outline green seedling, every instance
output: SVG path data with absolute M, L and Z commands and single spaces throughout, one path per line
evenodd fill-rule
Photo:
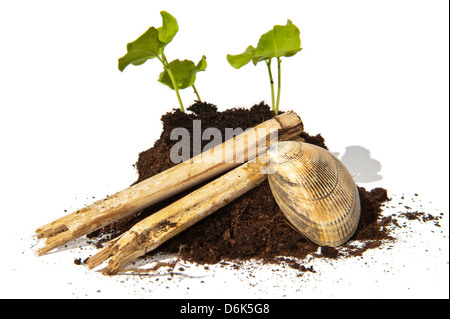
M 159 28 L 151 27 L 143 34 L 133 42 L 127 44 L 127 53 L 118 60 L 118 67 L 121 72 L 129 65 L 141 65 L 150 59 L 157 58 L 163 64 L 164 70 L 160 75 L 159 81 L 168 86 L 175 91 L 181 110 L 185 111 L 179 92 L 180 89 L 184 89 L 192 86 L 199 101 L 201 101 L 197 90 L 194 85 L 197 72 L 206 70 L 207 65 L 205 55 L 196 66 L 193 61 L 185 60 L 181 61 L 177 59 L 169 63 L 164 52 L 166 45 L 172 41 L 179 29 L 177 21 L 173 16 L 163 10 L 161 14 L 163 22 L 163 26 Z
M 256 48 L 252 46 L 248 46 L 246 50 L 241 54 L 233 55 L 228 54 L 227 57 L 228 62 L 235 68 L 238 69 L 252 61 L 255 66 L 261 61 L 265 61 L 268 69 L 270 82 L 272 102 L 272 108 L 276 115 L 278 114 L 280 100 L 281 82 L 281 57 L 290 57 L 302 50 L 301 46 L 300 33 L 299 29 L 288 19 L 287 25 L 283 26 L 275 25 L 273 29 L 261 36 Z M 275 102 L 274 83 L 271 66 L 272 58 L 276 58 L 278 69 L 278 84 L 277 97 Z

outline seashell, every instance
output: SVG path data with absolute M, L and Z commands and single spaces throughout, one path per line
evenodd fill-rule
M 267 154 L 270 161 L 268 178 L 270 187 L 277 203 L 289 222 L 301 233 L 314 243 L 323 246 L 338 246 L 346 242 L 354 233 L 358 225 L 360 216 L 360 204 L 359 193 L 351 175 L 344 165 L 333 155 L 326 150 L 315 145 L 293 141 L 274 143 L 268 149 Z

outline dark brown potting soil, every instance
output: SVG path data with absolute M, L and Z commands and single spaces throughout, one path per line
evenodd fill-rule
M 215 263 L 225 260 L 242 260 L 253 258 L 273 262 L 280 256 L 303 258 L 311 254 L 315 256 L 333 258 L 360 255 L 368 249 L 379 247 L 383 241 L 390 238 L 387 228 L 391 223 L 390 218 L 381 218 L 382 206 L 388 199 L 387 190 L 379 188 L 369 191 L 363 188 L 359 188 L 362 209 L 359 227 L 351 240 L 340 249 L 320 247 L 308 241 L 289 224 L 277 205 L 266 181 L 262 184 L 170 240 L 150 254 L 165 252 L 179 254 L 182 259 L 200 263 Z M 245 130 L 273 117 L 274 113 L 263 102 L 249 109 L 239 108 L 218 112 L 214 105 L 196 102 L 187 113 L 175 110 L 162 116 L 163 130 L 159 139 L 155 142 L 153 147 L 141 153 L 136 164 L 139 176 L 137 182 L 144 180 L 173 166 L 169 156 L 171 147 L 178 141 L 170 139 L 170 133 L 174 128 L 183 127 L 192 132 L 193 120 L 200 119 L 202 128 L 215 127 L 222 131 L 223 137 L 225 128 L 241 128 Z M 116 235 L 126 230 L 140 220 L 155 212 L 186 194 L 185 192 L 150 207 L 125 221 L 118 223 L 104 230 L 112 232 Z M 303 132 L 304 141 L 327 148 L 321 135 L 313 136 Z M 359 245 L 351 245 L 356 239 Z M 202 147 L 210 142 L 204 140 Z M 98 232 L 89 236 L 95 237 Z

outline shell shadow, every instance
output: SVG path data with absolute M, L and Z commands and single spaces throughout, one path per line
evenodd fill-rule
M 369 150 L 361 146 L 347 146 L 344 154 L 340 159 L 354 177 L 354 181 L 357 183 L 367 183 L 379 181 L 383 179 L 382 175 L 378 173 L 381 171 L 382 167 L 381 163 L 377 160 L 372 158 Z

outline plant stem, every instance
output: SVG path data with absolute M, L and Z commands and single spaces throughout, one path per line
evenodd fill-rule
M 175 78 L 171 70 L 168 61 L 167 63 L 167 59 L 164 54 L 163 52 L 161 55 L 162 58 L 158 57 L 160 56 L 157 57 L 161 62 L 168 73 L 173 85 L 180 107 L 181 111 L 185 114 L 185 110 L 179 92 L 178 86 L 176 82 Z
M 176 93 L 177 98 L 180 105 L 181 110 L 184 114 L 185 112 L 185 111 L 179 92 L 178 85 L 177 85 L 173 74 L 170 68 L 171 67 L 167 67 L 167 71 L 170 77 L 174 87 L 174 89 Z
M 278 67 L 278 84 L 277 99 L 275 111 L 275 114 L 278 115 L 279 106 L 280 100 L 281 80 L 281 58 L 279 57 L 277 57 Z
M 195 86 L 196 85 L 192 85 L 194 91 L 197 97 L 197 100 L 200 102 L 202 102 L 198 92 Z
M 270 81 L 271 90 L 272 104 L 272 110 L 274 110 L 276 115 L 277 115 L 277 111 L 275 109 L 275 100 L 274 87 L 274 83 L 271 68 L 271 59 L 267 59 L 266 62 L 268 69 Z

